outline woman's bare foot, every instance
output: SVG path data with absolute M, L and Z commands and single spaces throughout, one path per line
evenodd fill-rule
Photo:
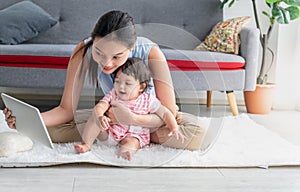
M 76 151 L 80 153 L 84 153 L 90 151 L 90 146 L 86 144 L 74 144 L 74 147 Z

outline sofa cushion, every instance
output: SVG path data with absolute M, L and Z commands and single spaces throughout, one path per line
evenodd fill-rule
M 166 57 L 170 70 L 175 71 L 191 71 L 214 70 L 237 70 L 242 69 L 245 65 L 245 60 L 241 56 L 230 54 L 215 52 L 185 50 L 184 50 L 161 49 Z M 47 52 L 46 49 L 44 54 L 40 54 L 44 52 L 42 47 L 47 48 L 41 45 L 33 46 L 34 47 L 40 47 L 41 53 L 38 55 L 31 54 L 27 52 L 20 55 L 12 54 L 14 55 L 4 54 L 0 54 L 0 66 L 11 67 L 41 68 L 66 69 L 68 65 L 69 60 L 71 53 L 68 53 L 73 46 L 65 46 L 65 50 L 69 49 L 69 51 L 62 55 L 55 54 L 55 51 L 48 50 Z M 58 51 L 57 53 L 62 53 L 62 51 Z M 16 47 L 20 47 L 19 45 Z
M 61 56 L 41 56 L 21 55 L 17 55 L 19 56 L 13 55 L 0 55 L 0 66 L 11 67 L 35 68 L 44 68 L 63 69 L 67 69 L 68 64 L 69 60 L 69 57 Z
M 245 63 L 245 59 L 238 55 L 224 53 L 216 52 L 205 51 L 183 50 L 162 49 L 163 52 L 167 59 L 170 70 L 175 71 L 175 70 L 190 71 L 216 70 L 237 70 L 244 69 Z
M 60 44 L 19 44 L 17 45 L 0 45 L 0 66 L 11 67 L 37 68 L 67 69 L 69 59 L 76 45 Z
M 22 1 L 0 11 L 0 44 L 16 44 L 21 43 L 30 39 L 36 36 L 40 33 L 54 26 L 58 22 L 53 17 L 46 12 L 40 7 L 30 1 Z
M 243 26 L 249 21 L 251 17 L 247 16 L 243 17 L 239 17 L 226 20 L 227 21 L 217 23 L 213 28 L 210 33 L 200 45 L 195 48 L 195 50 L 207 50 L 212 51 L 229 53 L 238 54 L 239 52 L 239 47 L 240 43 L 239 34 Z

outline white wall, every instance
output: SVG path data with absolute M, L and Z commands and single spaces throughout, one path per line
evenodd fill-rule
M 276 70 L 276 93 L 273 104 L 273 108 L 283 110 L 291 110 L 295 109 L 300 110 L 300 90 L 299 86 L 300 82 L 300 75 L 299 77 L 300 69 L 300 36 L 297 34 L 300 34 L 300 18 L 296 21 L 292 21 L 289 25 L 280 25 L 278 35 L 278 47 L 277 58 L 278 60 Z

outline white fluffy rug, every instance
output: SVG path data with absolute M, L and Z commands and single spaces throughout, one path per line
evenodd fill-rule
M 242 114 L 236 117 L 210 118 L 200 118 L 206 122 L 221 121 L 221 129 L 215 143 L 206 151 L 189 151 L 169 148 L 158 145 L 151 145 L 140 150 L 135 154 L 131 162 L 116 157 L 115 153 L 116 147 L 108 144 L 99 142 L 93 145 L 92 151 L 84 154 L 77 154 L 74 149 L 73 143 L 61 144 L 55 144 L 55 149 L 48 148 L 34 141 L 32 150 L 16 153 L 15 155 L 7 157 L 0 157 L 0 167 L 25 167 L 46 166 L 73 163 L 89 163 L 113 166 L 138 167 L 262 167 L 292 165 L 300 165 L 300 146 L 296 146 L 285 140 L 275 133 L 256 123 L 249 118 L 247 114 Z M 7 131 L 8 129 L 2 116 L 0 119 L 0 132 Z

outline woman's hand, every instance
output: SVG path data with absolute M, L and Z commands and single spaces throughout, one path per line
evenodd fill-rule
M 131 111 L 128 107 L 116 101 L 112 101 L 111 104 L 111 108 L 106 112 L 106 116 L 108 116 L 111 120 L 110 124 L 115 124 L 120 123 L 128 125 L 133 125 L 150 128 L 155 128 L 159 127 L 163 125 L 163 122 L 161 118 L 155 114 L 136 114 Z
M 11 129 L 16 129 L 16 125 L 15 127 L 16 121 L 16 117 L 14 116 L 12 116 L 12 111 L 10 109 L 6 108 L 3 110 L 4 116 L 5 114 L 5 119 L 8 125 L 8 127 L 13 128 Z
M 135 114 L 131 112 L 129 108 L 128 108 L 124 105 L 123 104 L 116 101 L 112 101 L 111 103 L 111 107 L 106 114 L 110 119 L 112 124 L 120 123 L 123 124 L 130 125 L 134 125 L 134 116 Z

